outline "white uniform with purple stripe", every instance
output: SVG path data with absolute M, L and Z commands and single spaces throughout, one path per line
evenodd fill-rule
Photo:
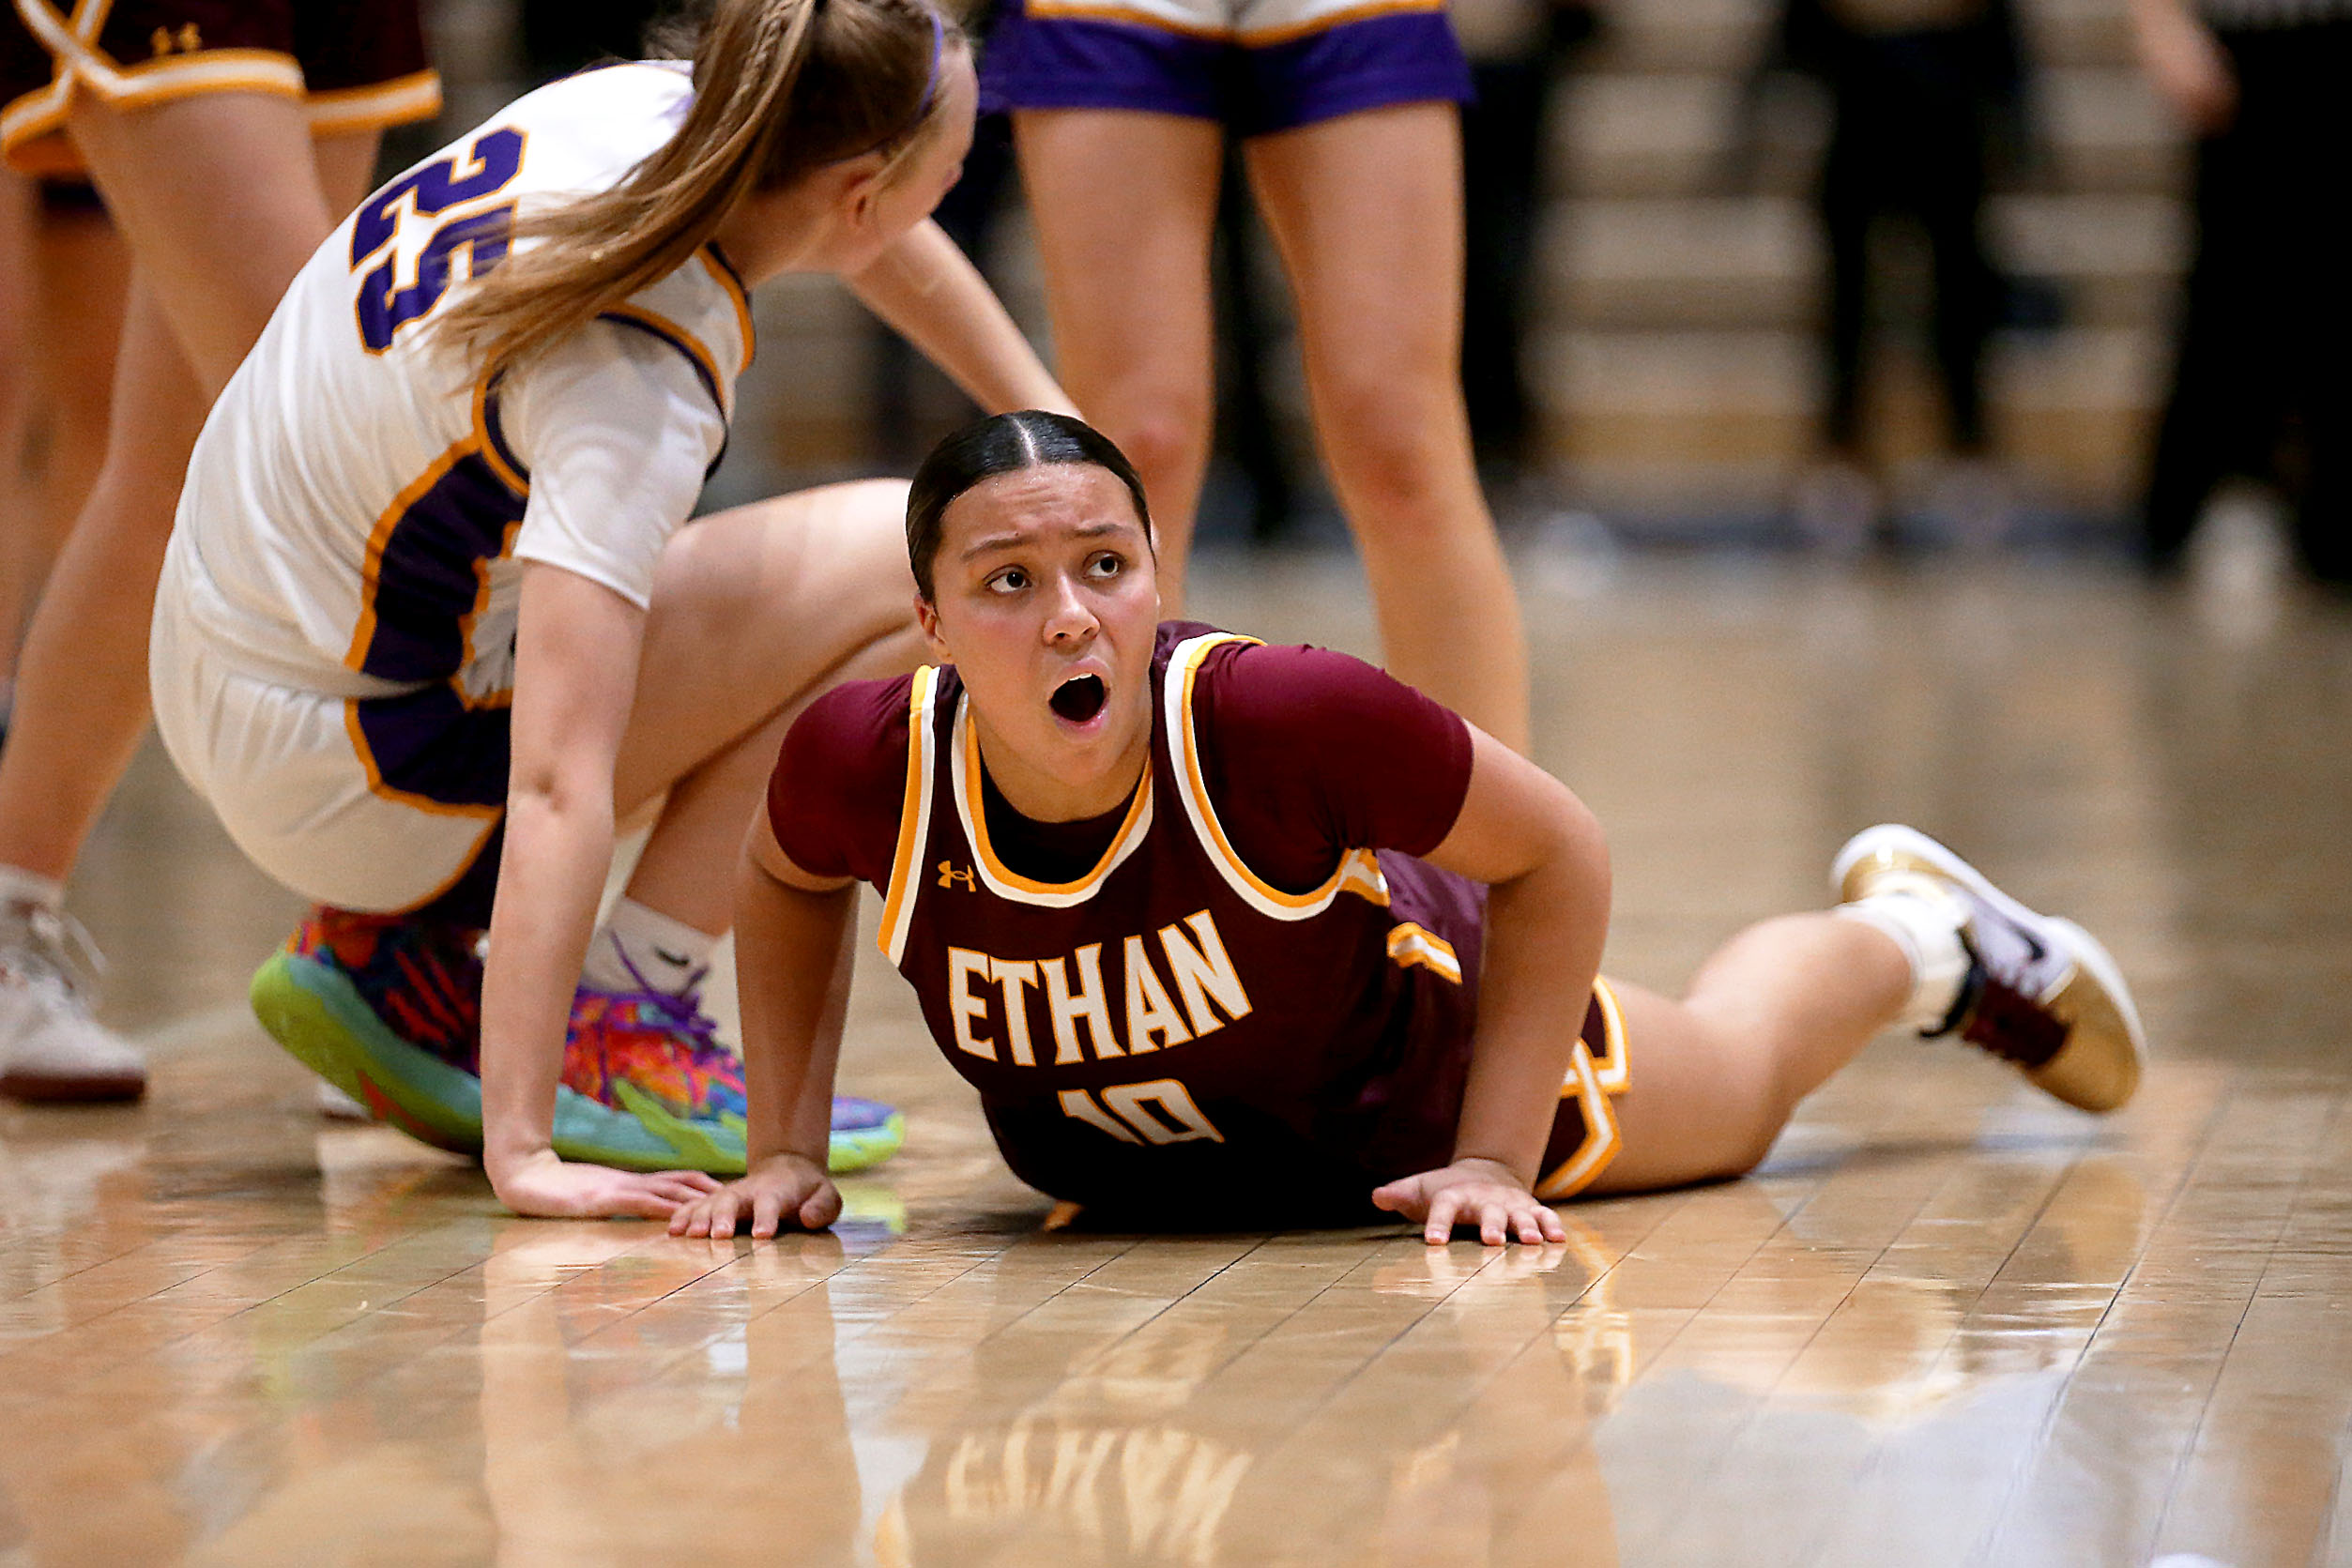
M 692 97 L 683 67 L 643 62 L 583 73 L 531 94 L 371 196 L 304 266 L 209 418 L 193 454 L 158 595 L 151 665 L 159 733 L 185 775 L 264 870 L 317 901 L 357 909 L 415 908 L 483 871 L 505 800 L 508 717 L 521 561 L 545 561 L 595 581 L 643 607 L 665 541 L 687 519 L 725 443 L 735 379 L 752 352 L 750 316 L 741 283 L 712 249 L 492 385 L 432 344 L 436 308 L 506 254 L 514 212 L 613 186 L 672 134 Z

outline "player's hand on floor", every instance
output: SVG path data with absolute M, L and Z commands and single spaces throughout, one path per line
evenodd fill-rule
M 1472 1159 L 1390 1182 L 1373 1192 L 1374 1205 L 1424 1225 L 1425 1240 L 1433 1246 L 1446 1243 L 1458 1225 L 1475 1225 L 1485 1245 L 1500 1246 L 1514 1239 L 1528 1244 L 1565 1241 L 1567 1234 L 1556 1212 L 1539 1201 L 1508 1168 L 1490 1161 Z
M 734 1235 L 740 1221 L 754 1239 L 772 1238 L 785 1226 L 818 1231 L 830 1225 L 840 1214 L 843 1203 L 833 1183 L 817 1163 L 801 1155 L 786 1154 L 767 1158 L 742 1179 L 699 1195 L 670 1215 L 671 1235 L 724 1239 Z
M 669 1218 L 679 1207 L 719 1187 L 710 1176 L 695 1171 L 633 1173 L 590 1164 L 562 1161 L 552 1149 L 542 1149 L 493 1175 L 494 1189 L 499 1199 L 517 1214 L 541 1217 L 588 1218 L 635 1217 L 657 1219 Z

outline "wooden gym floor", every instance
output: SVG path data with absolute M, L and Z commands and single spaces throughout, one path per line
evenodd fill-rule
M 2352 1564 L 2352 612 L 2225 579 L 2214 594 L 2159 593 L 2079 567 L 1843 577 L 1783 566 L 1636 566 L 1559 557 L 1526 564 L 1543 755 L 1610 825 L 1620 879 L 1611 972 L 1669 984 L 1738 923 L 1821 901 L 1826 857 L 1850 830 L 1897 816 L 1947 837 L 2028 901 L 2070 911 L 2105 936 L 2139 989 L 2157 1058 L 2137 1104 L 2100 1122 L 2064 1110 L 1965 1050 L 1886 1040 L 1810 1103 L 1758 1177 L 1703 1190 L 1574 1207 L 1565 1248 L 1428 1251 L 1404 1231 L 1146 1238 L 1040 1233 L 1046 1202 L 1010 1180 L 891 975 L 863 973 L 846 1083 L 907 1107 L 908 1151 L 848 1187 L 849 1215 L 834 1233 L 761 1245 L 672 1241 L 649 1225 L 525 1223 L 501 1216 L 477 1170 L 382 1131 L 318 1120 L 304 1073 L 261 1037 L 240 1003 L 245 978 L 296 911 L 238 860 L 151 754 L 115 808 L 76 897 L 114 963 L 108 1014 L 155 1051 L 153 1095 L 136 1110 L 0 1110 L 0 1563 L 1708 1564 Z M 1211 569 L 1195 609 L 1249 631 L 1365 648 L 1369 626 L 1345 570 L 1307 561 Z

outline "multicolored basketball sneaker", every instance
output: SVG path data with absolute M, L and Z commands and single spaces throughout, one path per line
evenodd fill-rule
M 477 1155 L 481 1148 L 479 932 L 401 917 L 361 915 L 321 906 L 254 975 L 250 994 L 257 1017 L 275 1041 L 377 1119 L 436 1146 Z M 557 1090 L 553 1144 L 563 1156 L 635 1169 L 701 1168 L 718 1176 L 741 1174 L 744 1159 L 741 1068 L 693 999 L 583 991 L 575 999 L 563 1083 Z M 903 1143 L 903 1120 L 893 1109 L 844 1096 L 834 1102 L 831 1164 L 841 1172 L 863 1169 L 890 1156 Z
M 651 987 L 624 955 L 620 961 L 638 983 L 630 990 L 613 991 L 584 984 L 574 993 L 562 1080 L 567 1089 L 601 1105 L 624 1111 L 668 1146 L 667 1169 L 684 1165 L 727 1176 L 744 1170 L 745 1096 L 741 1058 L 718 1039 L 716 1023 L 701 1008 L 698 971 L 679 994 Z M 829 1165 L 837 1174 L 865 1169 L 890 1157 L 903 1144 L 903 1118 L 889 1106 L 853 1097 L 834 1098 Z M 559 1108 L 555 1147 L 563 1156 L 630 1166 L 637 1159 L 632 1139 L 611 1147 L 596 1125 L 584 1121 L 570 1130 Z
M 2037 913 L 2011 899 L 1947 847 L 1906 826 L 1885 824 L 1863 830 L 1842 847 L 1833 862 L 1832 878 L 1844 901 L 1907 889 L 1948 901 L 1961 916 L 1959 934 L 1970 964 L 1952 1010 L 1929 1037 L 1954 1034 L 2017 1065 L 2035 1085 L 2071 1105 L 2100 1113 L 2121 1107 L 2136 1090 L 2145 1058 L 2145 1034 L 2129 991 L 2111 955 L 2094 937 L 2071 921 Z
M 360 914 L 318 906 L 253 976 L 249 997 L 262 1026 L 283 1048 L 374 1117 L 428 1143 L 464 1152 L 480 1152 L 481 1136 L 478 1068 L 481 967 L 477 952 L 480 932 L 437 922 Z

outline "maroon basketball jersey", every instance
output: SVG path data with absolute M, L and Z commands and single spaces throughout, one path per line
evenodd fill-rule
M 1151 763 L 1109 846 L 1091 871 L 1065 884 L 1036 882 L 1003 864 L 990 845 L 978 741 L 954 669 L 924 669 L 911 682 L 906 795 L 879 943 L 912 985 L 942 1053 L 976 1088 L 1005 1159 L 1023 1180 L 1058 1197 L 1121 1210 L 1203 1213 L 1224 1195 L 1280 1181 L 1315 1210 L 1363 1210 L 1374 1185 L 1449 1162 L 1467 1070 L 1485 888 L 1401 854 L 1350 849 L 1322 886 L 1297 892 L 1267 884 L 1231 848 L 1205 787 L 1191 693 L 1201 668 L 1250 640 L 1192 627 L 1163 627 L 1153 664 L 1155 723 Z

